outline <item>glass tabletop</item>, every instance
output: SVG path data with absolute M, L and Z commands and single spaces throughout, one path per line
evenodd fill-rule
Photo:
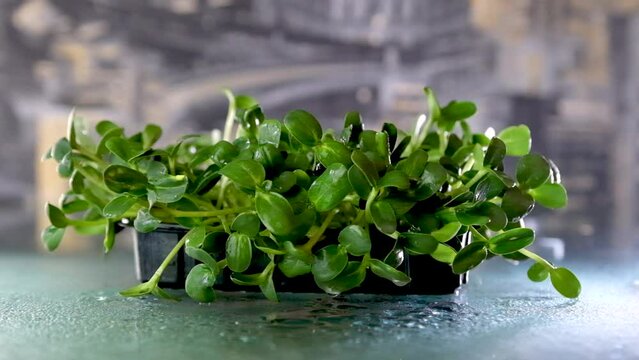
M 491 358 L 606 359 L 639 358 L 639 264 L 635 261 L 608 260 L 604 257 L 566 262 L 582 279 L 583 291 L 579 300 L 567 300 L 556 294 L 549 283 L 537 284 L 526 280 L 526 267 L 512 265 L 503 261 L 489 261 L 471 275 L 470 283 L 455 295 L 391 297 L 387 296 L 353 295 L 338 297 L 316 294 L 281 294 L 279 304 L 263 300 L 259 293 L 225 293 L 213 304 L 197 304 L 185 297 L 180 303 L 150 298 L 122 298 L 116 291 L 134 284 L 133 256 L 125 252 L 117 252 L 108 256 L 80 256 L 21 254 L 0 254 L 0 357 L 10 359 L 111 359 L 125 356 L 141 359 L 198 358 L 242 359 L 350 359 L 355 358 L 380 359 L 444 358 L 449 359 Z

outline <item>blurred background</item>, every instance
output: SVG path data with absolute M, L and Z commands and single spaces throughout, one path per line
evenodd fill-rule
M 257 97 L 268 115 L 279 117 L 294 107 L 311 111 L 328 127 L 340 126 L 344 112 L 358 110 L 369 123 L 393 122 L 409 130 L 416 116 L 426 110 L 421 88 L 426 85 L 435 88 L 442 104 L 456 98 L 476 101 L 480 110 L 472 122 L 477 130 L 491 125 L 498 130 L 511 124 L 528 124 L 533 131 L 533 150 L 546 154 L 558 164 L 571 198 L 567 209 L 551 213 L 539 208 L 534 211 L 534 224 L 544 237 L 565 239 L 568 254 L 613 248 L 622 251 L 639 250 L 639 144 L 639 0 L 335 0 L 317 1 L 275 0 L 0 0 L 0 235 L 0 250 L 41 250 L 38 231 L 46 222 L 42 209 L 45 201 L 56 201 L 66 182 L 57 179 L 53 162 L 40 163 L 41 154 L 65 134 L 66 116 L 74 105 L 80 115 L 93 121 L 111 119 L 137 129 L 147 122 L 162 124 L 168 137 L 221 127 L 228 106 L 219 89 L 225 87 Z M 81 248 L 91 241 L 66 239 L 68 248 Z

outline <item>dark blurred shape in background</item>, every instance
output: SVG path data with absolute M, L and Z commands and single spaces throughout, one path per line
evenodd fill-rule
M 39 163 L 40 154 L 64 134 L 65 119 L 72 106 L 91 121 L 109 118 L 136 128 L 149 121 L 168 128 L 168 136 L 189 131 L 207 131 L 222 124 L 227 106 L 221 87 L 256 96 L 270 116 L 282 116 L 288 109 L 303 108 L 315 113 L 326 126 L 339 126 L 344 112 L 358 109 L 368 121 L 394 121 L 407 130 L 425 105 L 421 89 L 424 85 L 433 86 L 443 103 L 455 98 L 475 100 L 481 110 L 473 121 L 477 128 L 524 123 L 533 128 L 534 150 L 548 154 L 563 171 L 563 181 L 570 194 L 570 206 L 557 214 L 536 209 L 535 221 L 542 236 L 566 238 L 569 250 L 613 248 L 638 250 L 639 150 L 639 0 L 330 0 L 322 1 L 270 0 L 0 0 L 0 230 L 4 248 L 38 248 L 34 235 L 41 217 L 41 205 L 64 186 L 50 171 L 50 165 Z

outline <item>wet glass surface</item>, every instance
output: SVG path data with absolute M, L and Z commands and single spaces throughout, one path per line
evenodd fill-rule
M 608 261 L 604 258 L 567 262 L 582 279 L 583 291 L 579 300 L 566 300 L 555 294 L 549 283 L 535 284 L 527 281 L 524 266 L 515 267 L 502 261 L 490 261 L 475 273 L 470 282 L 458 295 L 393 297 L 354 295 L 336 298 L 314 294 L 281 294 L 281 303 L 270 303 L 257 294 L 221 294 L 214 304 L 200 305 L 186 299 L 178 303 L 150 298 L 136 299 L 119 297 L 117 291 L 134 283 L 132 255 L 120 253 L 107 256 L 20 255 L 0 254 L 0 357 L 10 359 L 111 359 L 125 356 L 140 359 L 198 358 L 239 359 L 299 359 L 303 358 L 350 359 L 398 359 L 431 358 L 460 359 L 480 358 L 515 359 L 519 358 L 604 359 L 639 358 L 639 264 L 635 261 Z

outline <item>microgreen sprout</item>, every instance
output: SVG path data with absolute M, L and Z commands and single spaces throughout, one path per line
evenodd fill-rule
M 140 132 L 128 136 L 122 127 L 110 121 L 99 121 L 92 136 L 84 120 L 71 113 L 67 133 L 45 156 L 57 161 L 59 176 L 69 179 L 70 187 L 57 205 L 47 204 L 46 209 L 51 224 L 41 235 L 48 250 L 56 250 L 67 228 L 72 227 L 84 234 L 103 234 L 105 252 L 109 252 L 115 244 L 115 227 L 121 222 L 132 224 L 139 233 L 153 232 L 162 224 L 176 224 L 188 230 L 149 281 L 120 292 L 126 296 L 154 295 L 165 298 L 175 298 L 158 286 L 162 273 L 181 249 L 199 263 L 187 274 L 185 292 L 198 302 L 214 301 L 216 280 L 226 274 L 235 284 L 259 287 L 268 299 L 278 301 L 273 275 L 280 271 L 285 277 L 310 276 L 328 294 L 338 294 L 357 288 L 370 273 L 403 287 L 412 279 L 398 268 L 405 254 L 427 257 L 449 264 L 452 272 L 462 275 L 492 256 L 533 260 L 527 276 L 535 282 L 550 278 L 553 286 L 565 297 L 574 298 L 580 294 L 580 282 L 569 270 L 554 265 L 527 249 L 535 242 L 535 233 L 522 222 L 537 203 L 551 209 L 564 207 L 568 199 L 556 166 L 542 155 L 531 153 L 531 133 L 525 125 L 508 127 L 491 138 L 471 130 L 468 120 L 477 112 L 474 103 L 456 100 L 441 108 L 432 89 L 424 88 L 429 111 L 419 119 L 412 134 L 403 132 L 388 122 L 379 131 L 365 129 L 359 113 L 346 113 L 343 130 L 324 130 L 314 115 L 302 110 L 292 110 L 281 120 L 267 118 L 254 98 L 227 93 L 230 105 L 223 133 L 185 136 L 164 147 L 154 146 L 163 133 L 161 127 L 149 124 Z M 448 242 L 468 232 L 473 241 L 459 250 Z M 518 158 L 514 177 L 504 172 L 505 157 Z M 383 240 L 396 245 L 380 256 L 375 245 Z M 211 247 L 224 248 L 221 254 Z

